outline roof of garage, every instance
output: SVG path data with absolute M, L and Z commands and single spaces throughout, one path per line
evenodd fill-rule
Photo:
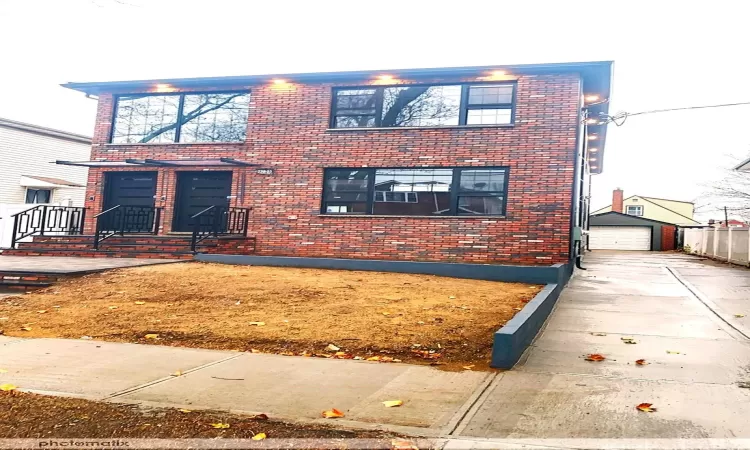
M 657 224 L 664 225 L 675 225 L 671 223 L 656 220 L 652 219 L 648 219 L 636 216 L 611 211 L 601 214 L 591 215 L 588 222 L 592 225 L 598 225 L 597 222 L 599 222 L 598 218 L 607 218 L 606 223 L 608 225 L 618 225 L 629 226 L 638 225 L 639 222 L 643 225 Z M 622 223 L 615 223 L 620 222 Z

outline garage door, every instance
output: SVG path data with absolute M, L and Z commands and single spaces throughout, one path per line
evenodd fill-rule
M 592 250 L 651 250 L 651 227 L 645 227 L 605 226 L 592 226 L 589 231 L 589 248 Z

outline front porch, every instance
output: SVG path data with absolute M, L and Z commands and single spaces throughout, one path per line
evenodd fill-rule
M 160 207 L 117 205 L 93 216 L 94 222 L 94 234 L 84 234 L 86 217 L 90 214 L 87 208 L 43 205 L 39 205 L 11 216 L 13 224 L 11 247 L 3 250 L 3 255 L 20 256 L 104 257 L 127 258 L 172 259 L 191 259 L 198 253 L 249 255 L 255 253 L 255 237 L 247 237 L 250 209 L 212 205 L 190 216 L 188 225 L 192 232 L 163 232 L 162 221 L 164 216 Z

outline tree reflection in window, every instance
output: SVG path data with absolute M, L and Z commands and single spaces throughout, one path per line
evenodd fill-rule
M 112 143 L 139 143 L 208 142 L 243 142 L 246 136 L 249 102 L 249 93 L 245 91 L 224 93 L 195 93 L 164 95 L 153 95 L 147 94 L 118 96 L 117 106 L 112 135 Z

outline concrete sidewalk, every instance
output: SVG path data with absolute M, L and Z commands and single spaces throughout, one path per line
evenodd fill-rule
M 54 395 L 74 396 L 89 399 L 195 409 L 213 409 L 255 414 L 266 413 L 272 418 L 292 421 L 333 423 L 320 417 L 321 411 L 336 408 L 346 413 L 345 418 L 336 420 L 337 425 L 364 427 L 382 426 L 394 430 L 426 436 L 446 435 L 452 431 L 477 397 L 491 381 L 492 373 L 475 371 L 449 372 L 425 366 L 283 356 L 66 339 L 27 339 L 0 337 L 0 367 L 9 371 L 0 375 L 0 383 L 13 383 L 23 390 Z M 402 399 L 404 406 L 386 409 L 381 401 Z M 181 376 L 170 376 L 177 371 L 183 372 Z

